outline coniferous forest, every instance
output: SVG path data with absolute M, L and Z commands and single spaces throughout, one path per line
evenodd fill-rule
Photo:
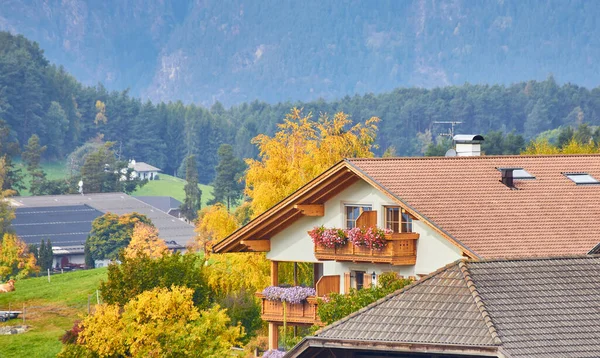
M 180 102 L 158 103 L 145 102 L 129 94 L 128 90 L 110 92 L 101 85 L 85 86 L 63 69 L 48 62 L 40 46 L 22 36 L 0 31 L 0 118 L 9 129 L 8 142 L 0 148 L 24 148 L 32 134 L 38 134 L 41 145 L 47 147 L 42 160 L 64 159 L 77 148 L 98 137 L 114 143 L 113 149 L 120 158 L 146 162 L 163 169 L 166 174 L 184 173 L 185 157 L 192 154 L 196 157 L 200 183 L 208 183 L 213 180 L 218 159 L 218 149 L 221 144 L 231 144 L 237 158 L 255 157 L 257 153 L 251 139 L 261 133 L 272 135 L 292 106 L 300 107 L 314 116 L 344 111 L 358 122 L 374 116 L 380 117 L 376 154 L 380 155 L 392 146 L 396 155 L 421 155 L 439 132 L 447 132 L 448 126 L 433 123 L 437 121 L 462 121 L 456 128 L 457 133 L 487 133 L 491 131 L 521 134 L 527 141 L 544 131 L 562 126 L 575 126 L 581 123 L 600 125 L 600 88 L 589 89 L 572 84 L 558 84 L 551 75 L 545 81 L 525 81 L 509 85 L 464 85 L 430 89 L 399 88 L 387 93 L 349 96 L 330 101 L 290 102 L 272 104 L 256 101 L 226 108 L 218 101 L 208 108 Z

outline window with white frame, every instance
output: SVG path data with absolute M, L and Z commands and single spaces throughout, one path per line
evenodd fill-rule
M 345 210 L 346 228 L 351 229 L 355 227 L 357 219 L 363 211 L 372 211 L 372 205 L 345 205 Z

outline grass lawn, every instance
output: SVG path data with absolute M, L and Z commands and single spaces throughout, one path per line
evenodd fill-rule
M 185 195 L 184 188 L 186 181 L 182 179 L 164 174 L 159 174 L 159 180 L 150 181 L 142 187 L 137 189 L 136 191 L 131 194 L 134 196 L 170 196 L 182 202 L 184 201 Z M 199 186 L 202 191 L 202 207 L 206 206 L 208 201 L 212 199 L 212 187 L 207 185 L 199 184 Z
M 88 295 L 92 294 L 92 303 L 95 303 L 96 293 L 100 280 L 106 278 L 107 268 L 96 269 L 53 275 L 49 284 L 46 277 L 32 278 L 16 282 L 14 292 L 0 294 L 0 309 L 7 311 L 10 303 L 12 310 L 22 310 L 25 303 L 26 317 L 26 322 L 31 328 L 28 332 L 21 334 L 0 336 L 0 357 L 53 357 L 60 351 L 62 343 L 58 340 L 66 330 L 71 328 L 74 321 L 87 312 L 87 305 Z M 23 324 L 21 317 L 1 324 L 2 326 Z
M 56 161 L 52 162 L 42 162 L 41 164 L 42 168 L 46 174 L 46 178 L 50 180 L 61 179 L 66 177 L 68 173 L 67 172 L 65 161 Z M 20 192 L 22 196 L 30 196 L 29 190 L 30 182 L 31 178 L 27 171 L 25 164 L 19 160 L 15 160 L 15 166 L 17 169 L 21 169 L 21 171 L 24 176 L 24 182 L 26 187 L 27 188 Z

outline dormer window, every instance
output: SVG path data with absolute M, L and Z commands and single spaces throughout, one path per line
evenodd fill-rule
M 587 185 L 600 184 L 598 180 L 587 173 L 563 173 L 564 175 L 578 185 Z
M 403 209 L 396 206 L 390 207 L 385 208 L 385 227 L 391 230 L 395 233 L 408 232 L 413 232 L 412 223 L 412 217 Z
M 372 211 L 372 205 L 345 205 L 346 223 L 346 228 L 351 229 L 355 227 L 357 219 L 363 211 Z

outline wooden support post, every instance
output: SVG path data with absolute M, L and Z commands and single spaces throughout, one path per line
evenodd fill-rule
M 294 205 L 294 208 L 302 212 L 302 214 L 308 216 L 323 217 L 324 215 L 324 205 L 322 204 L 296 204 L 298 205 Z
M 269 341 L 268 346 L 269 350 L 277 350 L 278 348 L 278 335 L 279 337 L 278 327 L 275 323 L 269 322 L 269 329 L 268 327 L 269 333 Z
M 278 262 L 276 261 L 271 261 L 271 284 L 272 286 L 276 286 L 279 284 L 278 277 Z
M 299 263 L 295 262 L 293 264 L 293 272 L 294 286 L 298 286 L 298 264 Z

